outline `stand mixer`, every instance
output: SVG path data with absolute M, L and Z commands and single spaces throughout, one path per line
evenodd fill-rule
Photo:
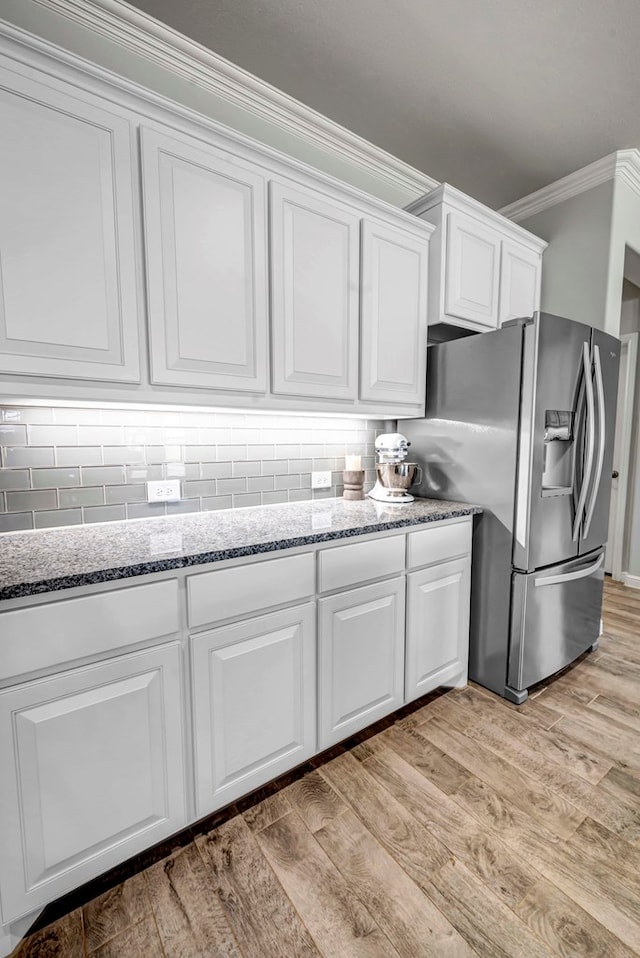
M 379 436 L 375 441 L 375 448 L 378 460 L 375 466 L 377 475 L 376 483 L 366 495 L 377 501 L 394 504 L 403 504 L 413 502 L 415 498 L 407 491 L 414 482 L 421 482 L 422 474 L 420 467 L 416 463 L 405 462 L 410 444 L 401 433 L 386 433 Z

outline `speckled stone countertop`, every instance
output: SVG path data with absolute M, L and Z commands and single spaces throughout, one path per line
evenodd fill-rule
M 13 598 L 257 554 L 479 513 L 481 507 L 442 500 L 418 499 L 412 504 L 390 506 L 370 500 L 351 502 L 338 498 L 147 519 L 0 534 L 0 599 Z

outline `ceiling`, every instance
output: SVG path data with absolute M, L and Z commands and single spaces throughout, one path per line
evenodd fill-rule
M 178 0 L 133 0 L 135 6 L 436 179 L 446 181 L 497 209 L 617 149 L 640 147 L 640 0 Z

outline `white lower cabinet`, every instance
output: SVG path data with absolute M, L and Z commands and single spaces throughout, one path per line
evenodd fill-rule
M 192 637 L 192 656 L 196 797 L 196 810 L 199 817 L 254 789 L 308 758 L 316 752 L 315 719 L 316 711 L 315 604 L 305 604 L 214 629 Z
M 470 556 L 464 556 L 408 574 L 405 694 L 405 701 L 410 702 L 444 684 L 454 685 L 466 683 L 468 662 L 470 567 Z
M 318 601 L 319 643 L 318 667 L 319 671 L 319 749 L 327 748 L 403 705 L 404 667 L 405 580 L 403 576 L 323 598 Z
M 140 585 L 114 589 L 87 588 L 71 598 L 14 605 L 0 615 L 0 760 L 0 955 L 16 928 L 48 903 L 198 819 L 230 803 L 440 685 L 464 685 L 467 676 L 471 518 L 460 518 L 407 531 L 266 559 L 214 564 L 207 570 L 149 577 Z M 194 749 L 185 762 L 185 741 Z M 191 668 L 180 667 L 187 651 Z
M 0 692 L 0 845 L 2 849 L 0 876 L 3 922 L 10 922 L 33 911 L 183 827 L 186 823 L 179 643 L 173 642 L 25 683 Z

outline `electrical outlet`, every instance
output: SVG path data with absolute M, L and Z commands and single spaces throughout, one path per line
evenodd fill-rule
M 315 489 L 331 488 L 331 471 L 317 471 L 312 473 L 312 488 Z
M 153 481 L 147 482 L 147 502 L 177 501 L 181 498 L 180 491 L 180 480 L 165 480 L 163 481 Z

